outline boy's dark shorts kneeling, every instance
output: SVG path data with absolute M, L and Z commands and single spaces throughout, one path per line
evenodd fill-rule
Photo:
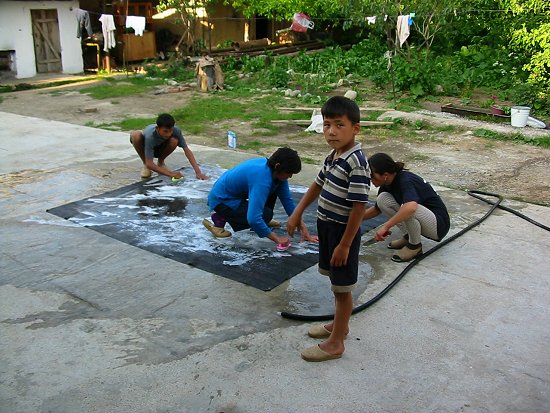
M 164 142 L 154 148 L 154 153 L 153 157 L 155 158 L 159 158 L 162 153 L 164 152 L 164 148 L 165 148 L 169 141 L 169 139 L 166 139 Z M 132 145 L 133 145 L 133 142 L 131 134 L 129 140 Z M 142 139 L 144 139 L 143 134 L 142 135 Z
M 319 273 L 329 276 L 332 284 L 331 289 L 333 292 L 340 293 L 351 292 L 357 283 L 358 275 L 359 254 L 361 237 L 360 229 L 355 236 L 350 247 L 347 264 L 340 267 L 335 267 L 330 265 L 330 260 L 335 249 L 338 245 L 346 229 L 346 225 L 317 219 L 317 226 L 319 241 Z

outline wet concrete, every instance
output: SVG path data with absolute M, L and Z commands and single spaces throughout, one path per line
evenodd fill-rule
M 0 113 L 0 174 L 2 250 L 0 268 L 0 345 L 2 349 L 0 412 L 28 411 L 145 412 L 171 411 L 232 412 L 434 411 L 447 412 L 463 411 L 528 412 L 550 410 L 550 349 L 550 264 L 547 259 L 550 240 L 548 233 L 503 211 L 497 211 L 486 222 L 423 261 L 376 305 L 353 317 L 345 355 L 341 360 L 318 364 L 302 362 L 298 351 L 316 342 L 305 335 L 309 324 L 280 318 L 280 310 L 332 312 L 332 298 L 327 280 L 310 268 L 272 291 L 264 292 L 144 251 L 46 213 L 46 209 L 122 187 L 138 180 L 140 166 L 125 134 Z M 354 297 L 361 304 L 382 289 L 407 265 L 390 262 L 391 253 L 381 243 L 362 247 L 362 290 Z M 459 191 L 437 188 L 451 210 L 453 234 L 483 214 L 489 206 Z M 251 156 L 234 151 L 192 146 L 199 162 L 227 168 Z M 508 200 L 508 205 L 544 223 L 550 223 L 550 209 Z M 310 185 L 318 167 L 309 165 L 292 180 L 297 184 Z M 188 165 L 181 151 L 167 159 L 172 168 Z M 427 241 L 425 250 L 436 244 Z

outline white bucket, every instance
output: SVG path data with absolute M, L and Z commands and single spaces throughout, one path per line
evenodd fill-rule
M 527 123 L 529 116 L 531 108 L 524 106 L 511 106 L 511 125 L 515 127 L 525 127 Z

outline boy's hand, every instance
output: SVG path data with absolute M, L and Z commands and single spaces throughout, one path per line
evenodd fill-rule
M 304 222 L 302 221 L 300 225 L 301 241 L 302 242 L 306 241 L 315 242 L 319 242 L 318 236 L 314 236 L 310 235 L 308 230 Z
M 290 236 L 293 236 L 296 229 L 299 226 L 300 222 L 300 217 L 295 215 L 294 212 L 289 218 L 287 222 L 287 231 Z
M 197 179 L 204 180 L 208 180 L 208 176 L 202 173 L 203 172 L 200 172 L 196 173 L 196 175 Z
M 290 240 L 289 237 L 285 236 L 278 236 L 277 235 L 275 243 L 279 245 L 280 244 L 286 246 L 287 246 L 290 244 Z
M 334 251 L 331 258 L 330 265 L 337 267 L 346 265 L 349 253 L 349 247 L 346 247 L 340 244 L 334 249 Z
M 170 176 L 173 178 L 183 178 L 183 174 L 181 172 L 177 171 L 175 172 Z

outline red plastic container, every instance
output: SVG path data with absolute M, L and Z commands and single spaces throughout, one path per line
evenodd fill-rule
M 293 21 L 290 28 L 294 31 L 299 32 L 305 32 L 309 29 L 313 29 L 314 27 L 314 22 L 310 20 L 309 16 L 306 15 L 302 13 L 295 13 L 293 17 Z

